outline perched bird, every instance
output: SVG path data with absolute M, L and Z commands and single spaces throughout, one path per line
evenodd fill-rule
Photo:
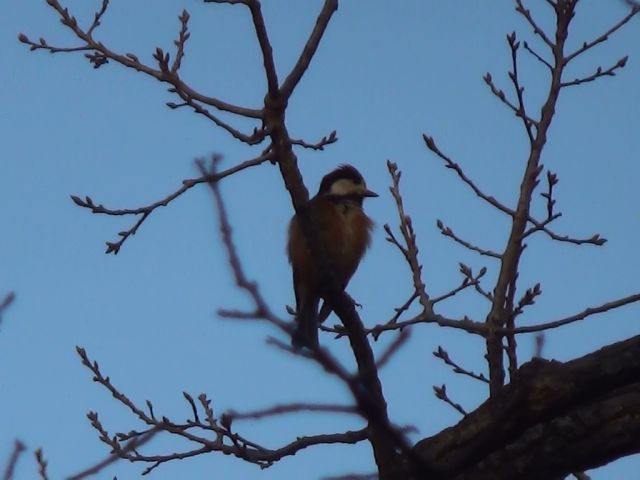
M 364 212 L 362 206 L 365 197 L 378 197 L 376 193 L 368 189 L 362 175 L 351 165 L 342 165 L 322 178 L 318 192 L 307 204 L 306 211 L 310 220 L 319 236 L 319 240 L 326 257 L 327 266 L 331 271 L 340 288 L 344 289 L 355 272 L 370 243 L 373 222 Z M 287 250 L 293 273 L 293 281 L 296 304 L 296 328 L 292 337 L 292 343 L 295 348 L 318 346 L 318 327 L 332 311 L 326 301 L 318 314 L 319 301 L 323 298 L 321 281 L 318 270 L 318 260 L 313 256 L 307 240 L 301 228 L 299 215 L 295 214 L 290 223 Z

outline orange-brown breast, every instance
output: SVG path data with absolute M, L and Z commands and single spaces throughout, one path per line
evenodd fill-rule
M 359 263 L 370 243 L 370 232 L 374 224 L 357 205 L 332 202 L 324 197 L 315 197 L 309 204 L 309 211 L 311 218 L 318 228 L 323 246 L 325 251 L 338 279 L 344 288 L 357 268 Z M 311 253 L 296 216 L 294 216 L 289 226 L 289 242 L 287 247 L 289 259 L 297 271 L 297 276 L 315 284 L 315 265 Z

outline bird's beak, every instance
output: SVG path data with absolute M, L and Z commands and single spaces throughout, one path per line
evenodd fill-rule
M 377 197 L 380 196 L 376 193 L 370 190 L 366 190 L 362 193 L 363 197 Z

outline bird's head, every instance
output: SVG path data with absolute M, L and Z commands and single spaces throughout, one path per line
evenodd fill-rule
M 361 203 L 365 197 L 377 197 L 378 194 L 368 189 L 363 177 L 357 169 L 350 165 L 342 165 L 337 168 L 323 177 L 318 192 L 318 196 L 329 196 L 335 198 L 353 199 Z

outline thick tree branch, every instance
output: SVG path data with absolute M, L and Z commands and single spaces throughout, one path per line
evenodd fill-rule
M 491 454 L 465 473 L 456 477 L 455 480 L 498 480 L 502 479 L 535 480 L 565 479 L 567 475 L 576 471 L 599 467 L 617 458 L 640 452 L 640 444 L 637 440 L 640 436 L 640 384 L 636 384 L 619 389 L 575 408 L 568 413 L 530 428 L 515 441 L 503 449 Z M 554 452 L 546 455 L 541 452 L 540 445 L 544 445 L 544 452 Z M 576 475 L 576 477 L 584 479 L 589 477 Z
M 640 410 L 640 335 L 628 340 L 611 345 L 583 357 L 564 363 L 536 359 L 522 366 L 512 382 L 456 425 L 417 443 L 415 451 L 438 470 L 438 479 L 491 479 L 495 480 L 564 478 L 569 473 L 595 467 L 620 456 L 640 451 Z M 518 445 L 517 451 L 524 456 L 539 462 L 535 475 L 527 476 L 523 469 L 515 478 L 509 468 L 511 462 L 504 459 Z M 503 459 L 504 476 L 499 469 L 483 476 L 477 473 L 484 459 L 490 459 L 495 457 Z M 603 450 L 595 455 L 585 455 L 583 449 L 586 445 Z M 548 451 L 547 438 L 555 446 Z M 602 435 L 592 435 L 594 428 Z M 500 462 L 487 460 L 493 466 Z M 565 455 L 555 455 L 559 450 Z
M 494 330 L 506 325 L 511 316 L 513 294 L 516 290 L 519 263 L 523 249 L 523 235 L 528 222 L 532 197 L 541 170 L 540 159 L 555 112 L 555 108 L 561 87 L 563 70 L 565 64 L 563 60 L 565 42 L 567 37 L 569 24 L 573 16 L 573 9 L 567 2 L 566 9 L 557 7 L 556 12 L 556 32 L 555 39 L 551 46 L 555 61 L 550 83 L 548 96 L 543 106 L 524 172 L 520 186 L 520 193 L 508 240 L 502 256 L 501 267 L 494 291 L 494 299 L 491 310 L 487 316 L 486 321 L 490 329 L 487 338 L 487 358 L 489 369 L 491 395 L 495 395 L 504 383 L 504 375 L 502 338 Z M 547 44 L 548 40 L 518 0 L 517 9 L 532 25 Z

